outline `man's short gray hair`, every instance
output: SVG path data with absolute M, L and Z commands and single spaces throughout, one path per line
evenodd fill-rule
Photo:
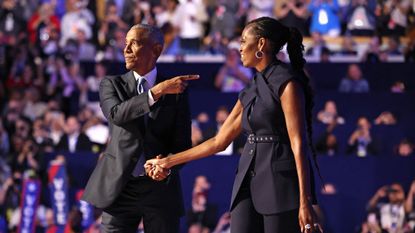
M 164 36 L 162 32 L 158 27 L 146 24 L 137 24 L 133 26 L 132 26 L 130 30 L 135 29 L 140 29 L 145 31 L 147 35 L 148 38 L 152 41 L 157 44 L 159 44 L 162 46 L 164 46 Z

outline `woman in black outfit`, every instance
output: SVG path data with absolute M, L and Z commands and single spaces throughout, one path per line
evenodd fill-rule
M 208 156 L 224 149 L 238 136 L 243 129 L 249 135 L 239 162 L 238 170 L 234 183 L 231 204 L 231 233 L 280 233 L 317 232 L 322 230 L 312 206 L 315 200 L 314 189 L 314 183 L 308 149 L 307 140 L 311 146 L 311 110 L 313 103 L 313 99 L 307 76 L 303 72 L 304 63 L 302 37 L 297 29 L 286 27 L 276 20 L 268 17 L 262 17 L 249 22 L 244 28 L 241 38 L 240 54 L 243 65 L 247 67 L 254 67 L 257 72 L 252 82 L 240 94 L 236 105 L 216 136 L 193 148 L 162 159 L 149 160 L 146 164 L 146 169 L 152 178 L 158 180 L 164 179 L 166 169 L 182 163 Z M 291 67 L 277 60 L 276 55 L 286 43 L 291 63 Z M 315 152 L 313 158 L 315 162 Z

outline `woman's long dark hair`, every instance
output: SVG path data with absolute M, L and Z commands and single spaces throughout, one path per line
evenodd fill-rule
M 307 129 L 308 143 L 312 153 L 312 157 L 320 177 L 321 177 L 316 158 L 316 152 L 313 144 L 312 135 L 313 130 L 312 127 L 312 110 L 314 106 L 314 93 L 309 81 L 309 77 L 304 73 L 304 66 L 306 62 L 303 56 L 304 47 L 302 43 L 303 37 L 297 28 L 288 28 L 275 19 L 268 17 L 261 17 L 249 22 L 245 27 L 250 27 L 250 30 L 259 38 L 263 37 L 270 40 L 271 44 L 271 52 L 275 57 L 285 44 L 287 44 L 287 51 L 289 56 L 292 69 L 298 74 L 299 81 L 300 81 L 304 88 L 305 96 L 305 105 Z

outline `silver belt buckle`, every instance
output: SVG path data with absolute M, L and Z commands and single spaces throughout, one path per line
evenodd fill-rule
M 255 140 L 255 135 L 254 134 L 250 134 L 248 137 L 248 143 L 250 144 L 254 144 Z

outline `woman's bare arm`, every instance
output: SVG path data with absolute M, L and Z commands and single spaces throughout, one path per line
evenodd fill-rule
M 303 89 L 299 83 L 295 81 L 289 81 L 282 90 L 281 103 L 284 113 L 288 133 L 295 161 L 299 184 L 299 222 L 302 233 L 304 232 L 306 224 L 309 224 L 322 231 L 321 225 L 314 226 L 314 224 L 318 223 L 318 219 L 312 207 L 312 200 L 310 180 L 310 168 L 307 156 L 307 141 L 305 99 Z
M 161 166 L 164 168 L 170 168 L 176 165 L 198 159 L 203 158 L 221 151 L 225 149 L 241 132 L 241 127 L 243 107 L 239 100 L 238 101 L 232 111 L 217 134 L 213 137 L 201 144 L 197 146 L 182 152 L 167 157 L 157 162 L 153 160 L 149 160 L 146 164 L 156 164 Z

